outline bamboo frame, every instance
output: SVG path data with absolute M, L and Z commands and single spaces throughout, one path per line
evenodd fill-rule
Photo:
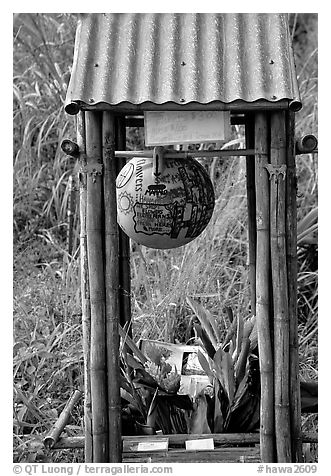
M 81 284 L 82 318 L 83 348 L 84 360 L 84 411 L 85 441 L 85 460 L 88 464 L 93 461 L 92 417 L 91 389 L 90 382 L 90 349 L 91 327 L 91 314 L 90 303 L 88 259 L 86 221 L 87 199 L 87 178 L 85 174 L 80 171 L 79 176 L 80 210 L 80 250 L 81 270 L 80 268 Z M 85 119 L 85 113 L 81 111 L 77 118 L 77 141 L 79 149 L 79 159 L 80 169 L 84 170 L 86 166 L 86 142 Z
M 130 259 L 130 239 L 119 226 L 119 265 L 120 297 L 120 323 L 123 327 L 128 323 L 128 332 L 130 337 L 132 337 L 131 318 L 131 282 Z M 126 150 L 126 138 L 125 117 L 120 117 L 116 119 L 116 129 L 115 145 L 118 150 Z M 127 159 L 123 157 L 116 160 L 116 173 L 118 174 L 125 165 Z
M 268 163 L 268 126 L 266 113 L 257 113 L 255 117 L 255 146 L 257 155 L 255 169 L 256 197 L 256 216 L 257 238 L 256 263 L 256 310 L 258 337 L 258 344 L 260 360 L 261 388 L 260 427 L 261 457 L 262 462 L 275 462 L 274 429 L 274 405 L 273 356 L 271 340 L 269 279 L 270 271 L 270 239 L 269 228 L 270 224 L 269 203 L 269 180 L 267 171 L 265 167 Z
M 300 399 L 298 373 L 298 349 L 296 295 L 297 290 L 295 160 L 294 117 L 292 112 L 279 111 L 247 113 L 245 117 L 246 129 L 246 150 L 198 151 L 202 156 L 246 156 L 246 176 L 248 219 L 250 290 L 252 311 L 257 317 L 261 380 L 261 417 L 259 438 L 262 462 L 298 462 L 302 460 L 302 439 L 300 423 Z M 119 324 L 123 326 L 131 319 L 130 258 L 129 239 L 119 228 L 117 224 L 115 180 L 127 157 L 152 155 L 153 151 L 125 151 L 125 116 L 116 118 L 111 111 L 93 112 L 80 113 L 77 125 L 81 170 L 88 174 L 80 174 L 82 289 L 85 378 L 85 461 L 90 462 L 121 462 L 122 454 L 119 352 Z M 190 156 L 196 157 L 197 153 L 165 153 L 178 158 Z M 287 166 L 285 182 L 283 178 L 281 166 Z M 178 435 L 179 440 L 186 435 Z
M 144 127 L 144 116 L 142 115 L 140 116 L 134 115 L 130 116 L 123 116 L 119 119 L 125 118 L 125 126 L 128 127 Z M 239 125 L 244 124 L 246 123 L 246 119 L 245 115 L 235 115 L 230 117 L 231 125 Z
M 275 169 L 270 169 L 270 180 L 271 184 L 270 203 L 271 216 L 270 221 L 270 241 L 272 273 L 274 316 L 274 342 L 275 402 L 275 430 L 277 454 L 277 462 L 292 462 L 289 398 L 289 327 L 286 246 L 286 230 L 285 226 L 286 206 L 285 198 L 286 184 L 285 177 Z M 270 147 L 271 165 L 277 167 L 286 164 L 285 112 L 273 112 L 271 116 L 271 136 Z
M 177 446 L 183 444 L 187 440 L 210 438 L 214 439 L 215 444 L 219 445 L 244 444 L 258 444 L 260 440 L 260 437 L 258 433 L 230 434 L 223 434 L 220 433 L 216 434 L 202 434 L 198 435 L 188 434 L 176 434 L 166 435 L 169 440 L 169 445 Z M 84 448 L 84 436 L 77 436 L 73 437 L 62 437 L 56 442 L 52 448 L 52 450 L 74 449 Z M 318 437 L 317 433 L 303 432 L 302 435 L 302 439 L 303 443 L 310 443 L 314 444 L 318 443 Z M 150 437 L 149 435 L 143 435 L 134 438 L 139 438 L 140 441 L 148 441 Z M 129 440 L 133 437 L 123 436 L 122 441 Z M 153 435 L 153 439 L 157 439 L 158 435 Z M 164 434 L 160 437 L 164 438 Z
M 108 417 L 109 433 L 108 437 L 109 445 L 109 461 L 113 463 L 116 462 L 121 462 L 121 411 L 120 388 L 119 343 L 119 317 L 120 313 L 119 292 L 119 271 L 118 267 L 119 253 L 119 246 L 116 201 L 116 191 L 115 184 L 117 172 L 114 158 L 115 140 L 115 120 L 113 115 L 108 112 L 103 112 L 102 129 L 103 163 L 104 172 L 103 174 L 104 196 L 104 218 L 105 258 L 104 262 L 105 270 L 106 312 L 106 331 L 107 361 L 108 387 Z
M 270 110 L 290 109 L 294 111 L 300 110 L 302 104 L 297 100 L 292 100 L 284 99 L 273 102 L 262 99 L 251 102 L 245 102 L 240 100 L 229 103 L 223 103 L 219 101 L 213 101 L 209 103 L 205 103 L 191 102 L 186 104 L 180 103 L 169 102 L 162 104 L 158 104 L 148 101 L 141 104 L 134 104 L 127 102 L 121 102 L 120 105 L 113 105 L 103 102 L 93 104 L 89 104 L 79 101 L 70 103 L 65 105 L 65 109 L 67 113 L 73 115 L 77 114 L 80 109 L 87 111 L 109 111 L 115 114 L 131 114 L 138 115 L 145 111 L 161 111 L 166 110 L 170 111 L 174 110 L 181 111 L 198 111 L 202 110 L 211 111 L 233 111 L 237 112 L 248 111 L 252 111 L 256 112 Z
M 79 144 L 72 141 L 68 139 L 64 139 L 61 143 L 61 148 L 65 154 L 75 158 L 78 158 L 80 154 Z M 82 115 L 84 118 L 84 114 L 82 113 L 83 114 L 78 114 L 77 119 L 77 125 L 78 123 L 80 119 L 79 119 Z
M 306 135 L 296 139 L 295 144 L 295 153 L 298 154 L 303 154 L 308 153 L 317 152 L 317 147 L 318 143 L 317 139 L 314 135 L 310 134 Z M 293 130 L 293 135 L 294 133 L 294 128 Z
M 163 155 L 164 158 L 181 159 L 185 158 L 206 157 L 213 158 L 218 156 L 221 157 L 254 156 L 256 151 L 253 149 L 223 149 L 225 150 L 220 150 L 204 151 L 200 150 L 194 151 L 165 151 Z M 153 158 L 153 150 L 147 149 L 148 150 L 130 151 L 115 151 L 115 158 L 121 158 L 125 157 L 130 158 L 136 157 Z
M 289 111 L 286 116 L 287 156 L 286 209 L 286 228 L 287 246 L 286 250 L 287 256 L 288 290 L 289 336 L 290 370 L 290 411 L 292 443 L 292 458 L 294 462 L 302 462 L 303 458 L 301 428 L 301 406 L 299 374 L 298 333 L 297 300 L 297 205 L 296 200 L 297 186 L 295 156 L 295 117 L 294 113 Z
M 73 232 L 74 216 L 76 204 L 76 192 L 75 190 L 73 177 L 71 174 L 68 179 L 68 193 L 69 197 L 68 202 L 68 208 L 67 212 L 68 220 L 67 243 L 67 247 L 68 255 L 72 257 L 73 245 Z
M 255 180 L 255 164 L 254 160 L 255 156 L 246 156 L 246 179 L 247 201 L 248 233 L 248 259 L 249 271 L 250 293 L 251 311 L 252 315 L 256 315 L 256 203 Z M 245 134 L 246 147 L 249 149 L 254 147 L 254 116 L 248 115 L 246 119 Z
M 91 312 L 90 374 L 91 387 L 92 415 L 93 462 L 108 462 L 109 458 L 108 437 L 107 390 L 106 346 L 105 297 L 103 238 L 104 217 L 103 212 L 103 184 L 101 175 L 87 174 L 87 200 L 86 221 L 88 256 L 89 281 Z M 100 114 L 95 112 L 86 112 L 86 141 L 87 167 L 97 169 L 101 161 L 101 129 Z

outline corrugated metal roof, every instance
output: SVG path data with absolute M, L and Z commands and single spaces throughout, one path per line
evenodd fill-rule
M 284 100 L 301 108 L 287 21 L 287 14 L 275 14 L 167 13 L 107 13 L 103 14 L 81 14 L 77 29 L 73 67 L 66 103 L 67 112 L 76 113 L 77 105 L 90 108 L 100 103 L 117 110 L 128 108 L 134 110 L 155 107 L 166 103 L 167 108 L 177 108 L 191 103 L 219 107 L 220 103 L 233 104 L 239 101 L 241 105 L 261 101 L 271 106 Z

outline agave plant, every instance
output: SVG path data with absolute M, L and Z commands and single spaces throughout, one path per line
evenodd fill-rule
M 193 311 L 196 318 L 193 325 L 206 353 L 198 352 L 199 363 L 209 378 L 214 390 L 213 400 L 214 404 L 214 413 L 210 425 L 213 433 L 231 432 L 247 432 L 252 431 L 258 427 L 259 421 L 260 395 L 260 384 L 257 351 L 257 333 L 255 316 L 245 319 L 241 316 L 233 316 L 231 309 L 227 309 L 231 323 L 222 344 L 221 335 L 214 316 L 197 301 L 187 298 L 187 302 Z
M 297 242 L 298 246 L 309 245 L 314 244 L 312 245 L 317 245 L 318 221 L 318 208 L 314 207 L 298 222 L 297 229 Z

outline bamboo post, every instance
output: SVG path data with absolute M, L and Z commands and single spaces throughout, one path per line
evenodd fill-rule
M 91 324 L 90 299 L 88 269 L 87 244 L 86 219 L 87 201 L 87 182 L 86 173 L 82 172 L 86 169 L 86 143 L 85 120 L 85 114 L 82 110 L 77 117 L 77 140 L 80 153 L 79 156 L 79 163 L 80 167 L 79 178 L 80 208 L 80 256 L 81 266 L 80 270 L 81 284 L 82 318 L 83 347 L 84 361 L 84 416 L 85 438 L 85 462 L 89 463 L 93 461 L 92 419 L 90 368 L 90 346 Z
M 106 349 L 105 297 L 104 260 L 103 248 L 104 244 L 103 235 L 104 230 L 103 197 L 101 138 L 101 130 L 100 113 L 92 111 L 86 111 L 86 123 L 87 181 L 87 216 L 86 220 L 90 295 L 91 315 L 90 375 L 91 379 L 92 419 L 93 453 L 93 462 L 108 462 L 109 449 L 108 444 L 107 384 Z
M 119 305 L 119 248 L 116 201 L 116 161 L 114 156 L 115 144 L 115 125 L 114 116 L 109 112 L 103 112 L 102 130 L 104 179 L 104 198 L 105 252 L 105 278 L 106 300 L 106 321 L 108 388 L 108 413 L 109 435 L 109 462 L 121 462 L 122 453 L 121 442 L 121 415 L 120 382 L 119 343 L 119 316 L 120 312 Z
M 255 156 L 246 156 L 246 179 L 248 223 L 248 240 L 249 244 L 248 251 L 249 275 L 251 311 L 252 315 L 256 315 L 256 205 L 255 182 Z M 254 116 L 248 115 L 245 127 L 245 132 L 246 148 L 250 149 L 254 147 Z
M 68 218 L 67 241 L 67 245 L 68 255 L 71 256 L 73 251 L 74 229 L 74 220 L 76 205 L 76 176 L 70 175 L 68 179 L 68 207 L 67 214 Z M 66 154 L 71 158 L 79 159 L 80 155 L 80 149 L 78 144 L 68 139 L 64 139 L 61 143 L 61 148 L 65 154 Z M 76 124 L 77 135 L 79 134 L 78 127 L 79 129 L 80 115 L 78 113 Z
M 286 206 L 287 266 L 288 288 L 289 331 L 290 372 L 290 410 L 292 442 L 292 452 L 293 462 L 302 462 L 303 458 L 301 428 L 301 406 L 299 374 L 298 333 L 297 300 L 297 205 L 296 200 L 297 186 L 295 156 L 295 114 L 289 110 L 286 119 L 287 151 L 287 169 L 286 192 Z
M 271 112 L 271 135 L 270 146 L 271 166 L 269 166 L 271 187 L 270 196 L 270 239 L 274 314 L 274 335 L 275 411 L 275 428 L 277 455 L 277 462 L 292 462 L 291 451 L 290 414 L 289 403 L 289 326 L 288 303 L 286 250 L 286 230 L 285 226 L 286 206 L 285 200 L 286 188 L 286 145 L 285 122 L 285 112 Z
M 128 332 L 131 338 L 132 337 L 131 318 L 131 283 L 130 260 L 130 239 L 119 226 L 119 270 L 120 278 L 119 276 L 120 284 L 120 323 L 123 327 L 128 323 Z M 116 138 L 115 142 L 117 150 L 126 150 L 126 140 L 125 117 L 118 117 L 116 120 Z M 126 163 L 126 157 L 116 159 L 116 167 L 117 165 L 116 173 L 118 174 L 125 165 Z
M 274 429 L 274 392 L 273 369 L 273 354 L 271 341 L 269 291 L 270 259 L 270 239 L 269 228 L 270 224 L 269 205 L 269 180 L 267 171 L 265 167 L 268 163 L 268 141 L 267 118 L 266 113 L 257 113 L 255 117 L 255 135 L 256 163 L 255 172 L 256 194 L 256 218 L 257 238 L 256 261 L 256 312 L 258 336 L 258 343 L 260 362 L 261 384 L 260 429 L 261 455 L 262 462 L 275 462 Z
M 44 446 L 48 448 L 52 448 L 58 440 L 67 423 L 69 420 L 71 412 L 78 401 L 82 397 L 82 392 L 79 390 L 75 390 L 66 404 L 65 407 L 61 413 L 52 430 L 43 440 Z
M 76 192 L 75 191 L 73 183 L 73 177 L 71 174 L 68 179 L 68 184 L 69 194 L 67 215 L 68 219 L 67 242 L 67 248 L 69 256 L 73 255 L 72 254 L 73 248 L 73 233 L 74 215 L 76 202 L 75 197 Z

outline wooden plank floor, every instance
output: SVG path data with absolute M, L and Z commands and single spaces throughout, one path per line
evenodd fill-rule
M 159 462 L 178 463 L 229 463 L 237 463 L 260 462 L 260 452 L 259 445 L 252 447 L 226 448 L 216 448 L 213 450 L 208 450 L 190 451 L 183 449 L 175 449 L 170 447 L 168 451 L 154 452 L 133 452 L 123 453 L 123 462 L 138 463 L 155 463 Z

